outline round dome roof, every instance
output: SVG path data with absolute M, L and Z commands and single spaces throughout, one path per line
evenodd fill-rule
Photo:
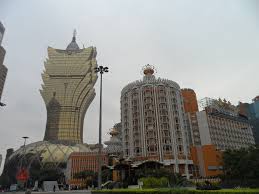
M 25 146 L 26 147 L 23 146 L 17 150 L 9 157 L 8 161 L 24 155 L 31 155 L 34 157 L 29 157 L 33 160 L 38 160 L 38 161 L 42 166 L 46 163 L 52 163 L 57 166 L 61 163 L 65 163 L 72 152 L 91 152 L 91 150 L 88 145 L 82 144 L 70 145 L 66 145 L 58 143 L 57 144 L 46 141 L 40 141 L 38 142 L 32 143 Z
M 67 46 L 66 50 L 71 51 L 75 51 L 80 49 L 76 42 L 74 41 L 73 41 Z

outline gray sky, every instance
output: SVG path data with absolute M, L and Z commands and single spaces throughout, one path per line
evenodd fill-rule
M 6 29 L 3 45 L 7 52 L 4 63 L 9 68 L 2 101 L 8 105 L 0 110 L 0 153 L 5 154 L 5 150 L 10 147 L 18 148 L 24 141 L 20 138 L 25 135 L 30 137 L 28 143 L 41 140 L 44 134 L 46 119 L 46 112 L 44 103 L 39 92 L 42 83 L 41 76 L 44 61 L 47 56 L 47 46 L 65 49 L 72 37 L 73 30 L 77 29 L 77 41 L 80 47 L 97 46 L 97 54 L 98 65 L 109 65 L 110 73 L 104 76 L 103 139 L 108 139 L 107 131 L 116 123 L 120 121 L 120 91 L 129 82 L 142 78 L 141 70 L 144 65 L 149 63 L 155 66 L 157 70 L 157 76 L 174 80 L 183 88 L 194 88 L 199 99 L 207 96 L 215 98 L 222 97 L 236 104 L 240 101 L 250 102 L 252 98 L 259 94 L 259 30 L 258 26 L 259 18 L 259 3 L 255 0 L 181 0 L 177 1 L 169 0 L 156 1 L 150 0 L 59 0 L 22 0 L 0 0 L 0 18 Z M 98 108 L 99 80 L 96 84 L 97 95 L 86 114 L 84 129 L 84 141 L 88 143 L 96 143 L 98 138 Z

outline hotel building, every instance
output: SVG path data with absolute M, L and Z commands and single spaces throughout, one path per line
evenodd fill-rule
M 183 106 L 183 100 L 180 87 L 176 82 L 170 80 L 154 77 L 154 68 L 148 64 L 143 70 L 144 74 L 143 80 L 133 82 L 124 87 L 121 93 L 121 115 L 123 151 L 124 158 L 142 161 L 149 160 L 159 161 L 170 168 L 175 172 L 180 173 L 190 178 L 190 171 L 192 163 L 188 146 L 188 136 L 186 128 L 184 107 Z
M 70 144 L 83 143 L 83 125 L 86 112 L 95 95 L 94 85 L 97 79 L 95 71 L 97 64 L 96 58 L 97 52 L 95 47 L 91 47 L 80 49 L 76 42 L 75 32 L 71 42 L 67 47 L 66 50 L 56 49 L 49 47 L 48 50 L 48 57 L 45 62 L 45 69 L 42 75 L 43 83 L 42 88 L 40 92 L 46 105 L 47 113 L 47 120 L 44 140 L 56 143 Z
M 254 140 L 251 126 L 246 118 L 239 115 L 238 112 L 238 108 L 225 100 L 218 100 L 207 98 L 200 101 L 201 111 L 193 112 L 188 113 L 191 132 L 192 141 L 191 154 L 194 165 L 193 175 L 197 177 L 207 177 L 216 176 L 223 173 L 222 154 L 227 149 L 236 149 L 245 148 L 255 144 Z M 185 99 L 189 97 L 186 95 Z
M 199 127 L 201 142 L 202 145 L 207 145 L 211 144 L 216 146 L 216 148 L 220 150 L 233 149 L 238 149 L 251 146 L 255 144 L 251 126 L 247 118 L 243 117 L 238 114 L 238 108 L 225 100 L 220 100 L 222 99 L 217 100 L 208 98 L 206 98 L 201 101 L 204 110 L 196 113 Z

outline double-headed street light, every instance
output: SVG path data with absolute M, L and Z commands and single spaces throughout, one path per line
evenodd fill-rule
M 99 118 L 99 144 L 98 149 L 99 147 L 98 154 L 98 189 L 101 190 L 101 185 L 102 179 L 101 175 L 102 159 L 101 157 L 102 153 L 102 76 L 103 74 L 109 72 L 108 67 L 101 66 L 97 66 L 99 67 L 95 68 L 95 72 L 98 73 L 99 71 L 100 75 L 100 101 Z

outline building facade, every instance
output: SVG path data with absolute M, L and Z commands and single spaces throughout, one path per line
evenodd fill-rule
M 2 23 L 0 21 L 0 101 L 1 103 L 1 99 L 3 91 L 6 78 L 8 69 L 7 68 L 3 63 L 4 61 L 6 51 L 5 50 L 2 46 L 2 44 L 1 46 L 3 38 L 5 30 L 5 29 Z
M 183 100 L 180 88 L 177 83 L 170 80 L 154 77 L 154 68 L 148 64 L 144 69 L 144 76 L 142 80 L 131 83 L 124 87 L 121 93 L 121 117 L 122 131 L 123 153 L 124 157 L 142 161 L 147 160 L 153 160 L 161 162 L 166 165 L 172 167 L 175 172 L 178 172 L 189 177 L 189 169 L 192 163 L 188 146 L 188 135 L 185 126 L 185 116 L 183 104 Z
M 194 171 L 194 177 L 210 177 L 217 176 L 223 173 L 223 168 L 222 157 L 223 153 L 217 149 L 216 150 L 216 146 L 212 145 L 204 145 L 202 146 L 193 146 L 191 149 L 191 153 L 193 162 L 195 167 L 199 167 Z
M 94 70 L 97 66 L 96 57 L 97 53 L 95 47 L 91 47 L 80 49 L 77 44 L 75 34 L 74 35 L 72 41 L 67 47 L 66 50 L 55 49 L 50 47 L 48 49 L 48 58 L 45 62 L 45 69 L 42 75 L 43 83 L 42 88 L 40 91 L 46 105 L 47 113 L 47 122 L 44 140 L 55 142 L 59 142 L 67 144 L 79 143 L 83 143 L 83 126 L 85 114 L 95 95 L 94 85 L 97 79 L 97 75 Z
M 71 154 L 68 159 L 66 173 L 66 179 L 68 184 L 72 186 L 83 186 L 84 182 L 84 180 L 79 178 L 75 175 L 81 172 L 86 171 L 98 172 L 98 152 L 75 152 Z M 102 164 L 103 166 L 107 166 L 109 161 L 109 158 L 107 153 L 105 152 L 103 152 L 101 156 Z
M 196 113 L 197 117 L 201 141 L 201 145 L 215 145 L 217 149 L 221 150 L 232 149 L 239 149 L 244 147 L 248 147 L 255 144 L 254 137 L 253 138 L 252 128 L 250 124 L 246 118 L 239 116 L 238 112 L 238 108 L 225 100 L 222 101 L 221 99 L 217 100 L 207 98 L 203 100 L 204 105 L 204 110 Z

